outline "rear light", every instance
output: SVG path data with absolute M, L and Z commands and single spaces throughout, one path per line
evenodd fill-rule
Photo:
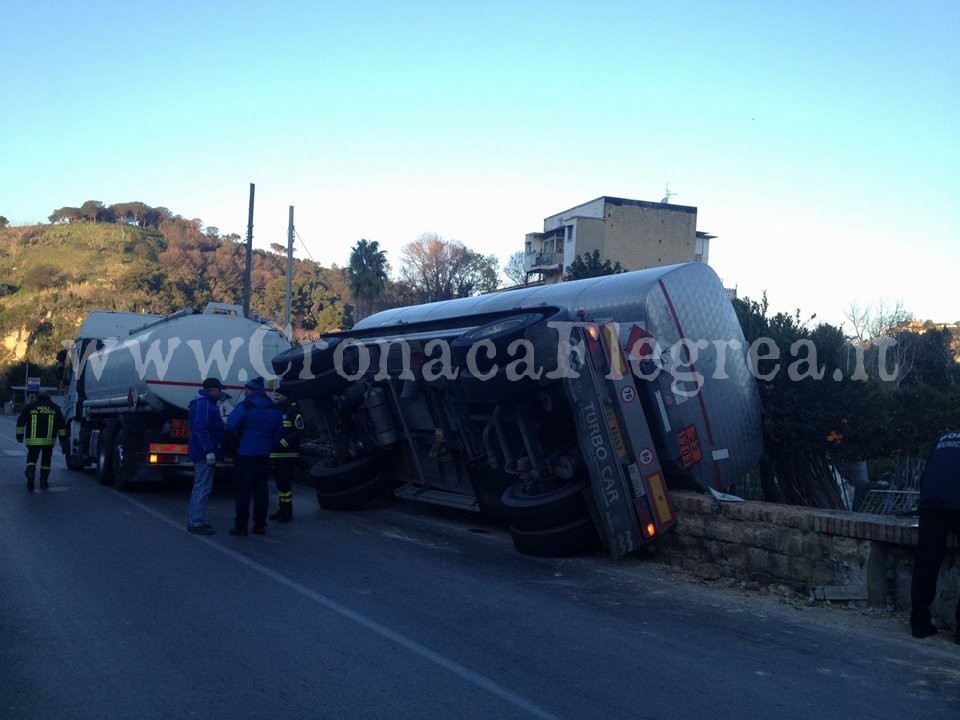
M 651 538 L 656 535 L 656 529 L 654 523 L 651 522 L 646 525 L 645 530 L 648 537 Z
M 175 456 L 152 453 L 148 455 L 148 464 L 174 464 L 178 461 Z

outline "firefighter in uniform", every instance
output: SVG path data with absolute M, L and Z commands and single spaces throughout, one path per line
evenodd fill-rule
M 25 405 L 18 417 L 16 425 L 16 441 L 25 443 L 27 450 L 27 457 L 25 473 L 27 478 L 27 491 L 34 492 L 37 459 L 41 460 L 39 477 L 41 489 L 47 489 L 54 444 L 59 441 L 65 454 L 67 450 L 66 428 L 60 408 L 53 402 L 46 391 L 41 390 L 35 400 Z
M 292 481 L 298 464 L 300 439 L 304 429 L 303 417 L 297 405 L 288 399 L 282 384 L 275 390 L 276 407 L 283 413 L 283 436 L 270 454 L 279 500 L 278 511 L 271 515 L 270 519 L 279 522 L 288 522 L 292 520 Z

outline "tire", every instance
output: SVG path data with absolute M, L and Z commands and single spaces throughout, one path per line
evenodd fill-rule
M 500 498 L 511 527 L 522 532 L 540 531 L 565 525 L 590 516 L 585 493 L 588 484 L 581 482 L 572 482 L 550 491 L 537 494 L 530 494 L 530 484 L 522 482 L 509 486 Z
M 111 468 L 114 486 L 120 491 L 129 490 L 137 478 L 137 461 L 131 452 L 125 452 L 124 440 L 127 433 L 122 431 L 117 433 L 113 448 Z
M 86 464 L 81 456 L 74 455 L 70 453 L 65 453 L 65 459 L 66 465 L 69 470 L 83 470 Z M 72 425 L 74 421 L 72 419 L 67 426 L 67 438 L 71 436 Z M 70 447 L 70 442 L 68 438 L 68 447 Z
M 601 547 L 601 542 L 592 519 L 588 516 L 583 519 L 550 529 L 528 532 L 517 530 L 511 527 L 511 534 L 516 550 L 523 554 L 539 557 L 566 557 L 595 551 Z
M 112 421 L 107 421 L 101 430 L 98 440 L 96 470 L 96 478 L 98 483 L 102 485 L 110 485 L 113 481 L 112 470 L 111 470 L 113 454 L 113 439 L 115 428 Z
M 507 317 L 491 322 L 468 331 L 452 341 L 451 350 L 453 361 L 461 370 L 466 366 L 468 353 L 477 343 L 489 341 L 494 347 L 493 358 L 488 358 L 485 352 L 475 352 L 476 369 L 482 374 L 486 374 L 498 362 L 498 358 L 502 361 L 507 355 L 507 349 L 513 341 L 524 338 L 528 330 L 544 320 L 542 315 L 535 313 L 524 313 Z
M 292 348 L 277 355 L 271 362 L 274 372 L 288 383 L 293 383 L 287 388 L 293 391 L 298 384 L 304 368 L 305 353 L 309 348 L 310 356 L 309 366 L 311 373 L 323 372 L 332 366 L 333 358 L 337 346 L 340 342 L 340 338 L 324 338 L 325 347 L 311 346 L 304 346 Z M 291 399 L 295 399 L 299 396 L 290 395 Z
M 311 467 L 310 473 L 318 494 L 331 495 L 357 488 L 380 475 L 382 466 L 381 458 L 377 456 L 364 456 L 339 465 L 330 465 L 328 460 L 322 460 Z
M 354 487 L 336 492 L 322 492 L 317 489 L 317 499 L 321 509 L 336 511 L 352 511 L 361 509 L 386 493 L 389 487 L 382 474 L 377 474 L 374 478 Z
M 78 471 L 85 469 L 85 464 L 81 457 L 68 453 L 65 457 L 66 466 L 70 470 Z
M 556 369 L 556 333 L 547 324 L 564 313 L 558 311 L 549 316 L 536 313 L 525 313 L 508 317 L 473 329 L 456 338 L 450 345 L 454 363 L 459 369 L 460 386 L 468 399 L 494 401 L 528 390 L 533 389 L 548 381 L 544 376 Z M 506 366 L 514 359 L 508 352 L 511 344 L 518 340 L 525 340 L 531 343 L 533 348 L 532 363 L 540 379 L 534 379 L 526 376 L 511 380 L 507 375 Z M 493 344 L 494 353 L 492 358 L 488 358 L 485 351 L 479 351 L 474 354 L 474 368 L 468 367 L 467 359 L 471 349 L 479 343 L 488 341 Z M 472 371 L 488 376 L 494 365 L 498 365 L 498 372 L 493 376 L 480 379 Z M 530 357 L 527 352 L 521 357 Z

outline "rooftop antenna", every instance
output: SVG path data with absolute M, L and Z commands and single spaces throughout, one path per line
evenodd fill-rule
M 677 195 L 677 193 L 674 193 L 669 190 L 669 184 L 667 181 L 666 186 L 665 197 L 661 200 L 661 204 L 668 204 L 671 196 Z

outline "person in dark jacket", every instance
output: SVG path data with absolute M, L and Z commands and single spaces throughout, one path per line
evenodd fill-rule
M 194 483 L 189 503 L 187 531 L 194 534 L 211 535 L 215 533 L 215 529 L 204 520 L 209 498 L 213 488 L 216 463 L 223 458 L 224 423 L 218 405 L 219 399 L 227 397 L 220 379 L 208 378 L 203 381 L 202 386 L 197 395 L 188 405 L 188 455 L 194 466 Z
M 278 510 L 269 518 L 278 522 L 288 522 L 292 520 L 292 502 L 293 496 L 292 483 L 299 457 L 300 438 L 304 429 L 303 417 L 296 403 L 290 401 L 282 384 L 274 392 L 276 406 L 283 415 L 283 433 L 279 442 L 273 449 L 270 456 L 278 494 Z
M 937 579 L 941 564 L 946 554 L 948 538 L 951 533 L 960 541 L 960 429 L 941 435 L 927 461 L 921 479 L 918 507 L 919 518 L 918 541 L 914 558 L 911 592 L 911 629 L 914 637 L 925 638 L 938 632 L 932 621 L 930 607 L 936 596 Z M 960 643 L 960 601 L 958 601 L 955 617 L 956 629 L 955 642 Z
M 41 489 L 47 489 L 49 485 L 48 479 L 51 469 L 52 454 L 55 443 L 59 442 L 66 455 L 66 428 L 61 410 L 52 400 L 46 391 L 41 390 L 35 400 L 25 405 L 18 417 L 15 430 L 17 442 L 25 443 L 27 450 L 27 458 L 25 472 L 27 480 L 27 490 L 33 493 L 35 485 L 36 465 L 40 459 L 40 470 L 39 477 Z
M 283 415 L 266 393 L 263 377 L 256 377 L 245 384 L 245 399 L 234 408 L 227 420 L 227 431 L 237 439 L 234 461 L 234 479 L 236 506 L 235 524 L 230 530 L 231 535 L 246 536 L 250 510 L 251 492 L 253 499 L 253 533 L 261 535 L 265 533 L 269 498 L 268 483 L 270 453 L 283 435 Z

